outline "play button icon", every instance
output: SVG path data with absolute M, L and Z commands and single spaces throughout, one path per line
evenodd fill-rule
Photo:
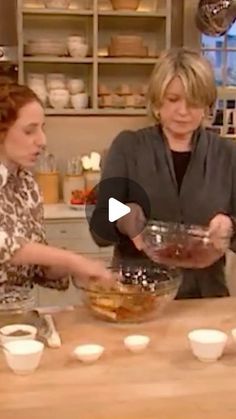
M 131 210 L 129 206 L 125 205 L 116 199 L 114 198 L 109 198 L 108 203 L 108 218 L 110 222 L 112 222 L 116 221 L 129 213 L 130 213 Z
M 110 244 L 119 243 L 122 235 L 119 231 L 116 221 L 127 215 L 131 217 L 129 222 L 132 229 L 131 236 L 135 237 L 140 234 L 144 227 L 143 223 L 138 219 L 133 219 L 131 216 L 135 214 L 128 204 L 138 204 L 141 208 L 144 214 L 146 220 L 150 220 L 150 203 L 149 198 L 143 187 L 137 182 L 125 177 L 114 177 L 104 179 L 96 185 L 94 189 L 91 190 L 87 197 L 86 206 L 85 210 L 90 232 L 97 243 L 108 243 Z

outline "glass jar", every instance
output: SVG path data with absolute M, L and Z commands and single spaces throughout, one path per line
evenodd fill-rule
M 85 185 L 87 193 L 89 193 L 97 186 L 100 181 L 101 175 L 101 171 L 99 170 L 86 170 L 84 173 L 85 181 Z

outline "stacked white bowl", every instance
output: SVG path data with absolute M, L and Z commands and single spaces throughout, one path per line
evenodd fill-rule
M 27 78 L 27 83 L 30 88 L 36 93 L 45 106 L 48 98 L 50 106 L 58 110 L 71 107 L 75 109 L 83 109 L 88 107 L 89 98 L 88 97 L 88 93 L 86 91 L 86 87 L 83 79 L 78 78 L 74 76 L 66 76 L 66 74 L 60 73 L 49 73 L 45 75 L 36 73 L 28 73 Z
M 46 105 L 47 97 L 47 91 L 45 83 L 45 78 L 44 74 L 36 73 L 29 73 L 27 76 L 27 84 L 35 93 L 39 98 L 43 104 L 44 105 Z
M 88 107 L 88 94 L 85 90 L 85 85 L 83 80 L 81 79 L 73 78 L 69 78 L 67 82 L 67 86 L 70 94 L 71 95 L 70 97 L 71 103 L 74 109 L 83 109 Z
M 68 51 L 70 56 L 76 58 L 85 58 L 88 54 L 88 49 L 89 49 L 88 45 L 85 41 L 85 38 L 79 35 L 72 35 L 67 38 L 67 45 Z

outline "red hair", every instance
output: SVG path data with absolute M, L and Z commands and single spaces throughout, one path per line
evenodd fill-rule
M 24 85 L 20 85 L 16 83 L 4 83 L 4 84 L 0 82 L 0 134 L 6 134 L 12 124 L 17 120 L 20 109 L 26 105 L 32 102 L 37 102 L 42 105 L 41 101 L 35 93 L 28 87 Z

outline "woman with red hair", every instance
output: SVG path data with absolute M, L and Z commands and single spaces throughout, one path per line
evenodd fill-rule
M 60 289 L 66 289 L 69 283 L 68 278 L 64 279 L 67 274 L 76 276 L 106 277 L 108 273 L 103 264 L 98 261 L 94 261 L 68 251 L 46 245 L 43 225 L 43 208 L 38 187 L 30 170 L 36 162 L 38 157 L 47 144 L 44 131 L 44 111 L 40 101 L 33 91 L 27 87 L 16 84 L 0 84 L 0 285 L 6 283 L 21 285 L 36 282 L 49 287 Z

